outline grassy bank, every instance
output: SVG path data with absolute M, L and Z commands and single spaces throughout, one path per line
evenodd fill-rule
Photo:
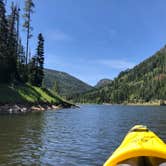
M 58 96 L 52 93 L 46 89 L 44 89 L 37 87 L 32 86 L 28 84 L 24 85 L 12 85 L 0 84 L 0 103 L 1 105 L 8 104 L 27 104 L 31 105 L 40 104 L 53 104 L 58 106 L 67 107 L 71 106 L 72 104 L 64 100 Z
M 147 102 L 143 101 L 139 100 L 141 101 L 134 101 L 130 102 L 132 101 L 128 102 L 125 102 L 122 104 L 127 105 L 136 105 L 140 106 L 138 105 L 142 106 L 140 105 L 147 106 L 165 106 L 166 104 L 166 100 L 161 100 L 155 99 L 157 100 L 152 100 Z

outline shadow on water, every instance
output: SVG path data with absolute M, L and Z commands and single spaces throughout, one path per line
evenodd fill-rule
M 41 154 L 40 153 L 42 146 L 41 138 L 41 134 L 43 129 L 43 114 L 39 113 L 32 113 L 34 114 L 20 115 L 4 116 L 0 116 L 0 164 L 1 166 L 12 165 L 12 166 L 17 165 L 31 165 L 39 163 Z

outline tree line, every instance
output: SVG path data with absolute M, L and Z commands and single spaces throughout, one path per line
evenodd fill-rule
M 44 76 L 44 38 L 42 34 L 43 33 L 39 33 L 38 38 L 38 42 L 36 48 L 36 54 L 32 56 L 29 47 L 33 29 L 31 23 L 33 11 L 35 7 L 33 0 L 25 0 L 24 7 L 23 9 L 20 9 L 18 5 L 11 1 L 11 7 L 10 14 L 7 14 L 6 9 L 6 0 L 0 0 L 0 83 L 14 83 L 16 82 L 27 83 L 27 82 L 35 86 L 41 87 Z M 26 33 L 26 45 L 24 46 L 21 38 L 20 31 L 20 21 L 21 17 L 23 20 L 23 24 L 22 26 Z M 23 14 L 21 15 L 21 11 Z

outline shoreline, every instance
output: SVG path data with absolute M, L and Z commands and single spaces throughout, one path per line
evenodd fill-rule
M 70 104 L 60 105 L 44 103 L 45 104 L 6 104 L 0 105 L 0 115 L 7 114 L 11 115 L 14 114 L 23 114 L 33 112 L 42 112 L 50 110 L 56 110 L 54 111 L 61 109 L 68 108 L 77 107 L 74 105 Z
M 160 105 L 160 103 L 126 103 L 128 104 L 124 104 L 122 105 L 133 106 L 163 106 L 165 105 Z
M 144 101 L 140 102 L 128 102 L 126 101 L 122 103 L 117 104 L 115 103 L 104 103 L 102 104 L 109 105 L 119 105 L 134 106 L 166 106 L 166 100 L 151 100 L 153 101 L 143 102 Z
M 111 105 L 109 106 L 114 105 L 129 106 L 166 106 L 166 103 L 153 102 L 149 102 L 141 103 L 137 102 L 139 103 L 118 103 L 120 104 L 116 103 L 76 103 L 81 105 L 81 104 L 85 105 L 83 104 L 87 105 L 85 104 L 92 105 L 90 104 L 94 105 L 92 104 L 99 105 Z
M 146 102 L 148 103 L 129 103 L 115 104 L 108 104 L 111 105 L 117 105 L 130 106 L 166 106 L 166 104 L 154 103 L 150 103 Z
M 128 103 L 124 103 L 124 105 L 130 105 L 133 106 L 131 105 L 136 106 L 166 106 L 166 101 L 164 100 L 156 100 L 156 101 L 142 102 Z

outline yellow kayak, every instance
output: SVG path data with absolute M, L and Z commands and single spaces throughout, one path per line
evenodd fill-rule
M 106 162 L 103 166 L 166 166 L 166 144 L 155 134 L 151 131 L 145 126 L 139 125 L 135 125 L 129 132 L 124 139 L 122 143 L 118 148 Z

